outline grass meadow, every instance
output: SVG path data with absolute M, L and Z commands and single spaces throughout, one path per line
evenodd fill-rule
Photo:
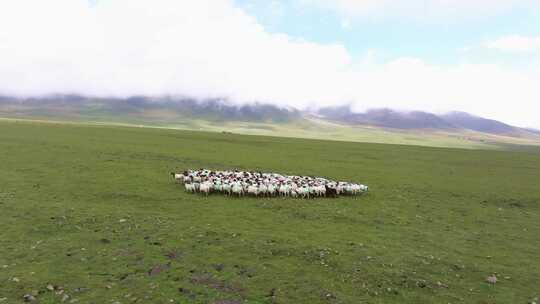
M 37 303 L 296 303 L 528 303 L 540 296 L 540 156 L 534 147 L 525 152 L 474 150 L 313 140 L 157 129 L 14 121 L 0 121 L 0 303 L 22 303 L 24 294 L 32 294 Z M 169 171 L 202 167 L 221 169 L 252 169 L 294 174 L 315 175 L 367 184 L 371 191 L 364 196 L 332 199 L 296 200 L 277 198 L 231 198 L 215 195 L 208 197 L 188 194 L 170 178 Z M 494 273 L 498 280 L 496 284 L 486 283 L 486 277 Z

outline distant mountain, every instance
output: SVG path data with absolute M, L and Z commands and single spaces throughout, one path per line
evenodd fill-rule
M 6 105 L 17 106 L 18 113 L 32 113 L 33 115 L 41 113 L 50 114 L 55 112 L 61 115 L 91 115 L 98 116 L 102 114 L 109 115 L 123 115 L 140 116 L 153 111 L 158 111 L 168 117 L 184 117 L 192 119 L 201 119 L 213 121 L 250 121 L 287 122 L 301 117 L 301 112 L 295 109 L 284 108 L 268 104 L 257 103 L 241 105 L 231 104 L 222 99 L 212 99 L 198 100 L 190 98 L 170 97 L 157 97 L 135 96 L 127 98 L 95 98 L 76 95 L 52 95 L 44 97 L 34 98 L 16 98 L 5 96 L 0 96 L 0 105 Z
M 316 114 L 326 119 L 339 122 L 357 125 L 367 125 L 387 128 L 400 129 L 425 129 L 457 131 L 462 130 L 470 130 L 490 134 L 513 136 L 517 137 L 531 135 L 532 132 L 540 136 L 540 131 L 518 128 L 499 121 L 484 118 L 476 116 L 463 112 L 452 112 L 442 115 L 437 115 L 430 113 L 418 111 L 405 112 L 388 109 L 379 109 L 371 110 L 361 113 L 356 113 L 351 110 L 350 106 L 339 106 L 339 107 L 320 108 Z
M 463 129 L 467 129 L 476 131 L 481 132 L 495 134 L 511 134 L 516 132 L 518 128 L 509 125 L 495 120 L 487 119 L 469 114 L 464 112 L 452 112 L 441 116 L 441 118 L 445 120 L 455 126 Z
M 381 127 L 401 129 L 451 129 L 455 126 L 440 117 L 430 113 L 418 111 L 406 112 L 401 112 L 389 109 L 377 109 L 369 110 L 363 113 L 353 113 L 348 105 L 334 108 L 323 108 L 318 111 L 319 115 L 331 120 L 360 125 L 369 125 Z
M 285 122 L 300 117 L 300 112 L 294 109 L 284 108 L 268 104 L 257 103 L 241 105 L 228 104 L 226 100 L 220 99 L 211 99 L 199 100 L 187 98 L 158 98 L 133 97 L 125 99 L 117 99 L 112 104 L 117 111 L 140 111 L 141 109 L 152 110 L 168 110 L 184 116 L 214 120 L 253 121 L 262 121 Z
M 389 109 L 373 109 L 360 113 L 353 111 L 350 106 L 327 107 L 312 111 L 302 111 L 292 108 L 285 108 L 269 104 L 257 103 L 239 105 L 232 103 L 225 99 L 209 99 L 199 100 L 192 98 L 164 96 L 159 97 L 137 96 L 126 98 L 99 98 L 65 94 L 63 95 L 51 95 L 43 97 L 19 98 L 7 96 L 0 96 L 0 116 L 7 117 L 56 119 L 68 119 L 80 121 L 100 121 L 125 122 L 137 124 L 170 125 L 193 125 L 193 121 L 206 121 L 217 127 L 226 122 L 274 123 L 313 122 L 312 118 L 353 126 L 367 126 L 390 129 L 413 131 L 417 130 L 430 131 L 444 131 L 449 134 L 458 134 L 468 130 L 490 135 L 502 135 L 517 138 L 540 140 L 540 131 L 515 127 L 495 120 L 483 118 L 462 112 L 456 112 L 440 115 L 419 111 L 400 111 Z
M 527 129 L 527 131 L 535 134 L 540 135 L 540 130 L 531 128 L 525 128 L 526 131 Z

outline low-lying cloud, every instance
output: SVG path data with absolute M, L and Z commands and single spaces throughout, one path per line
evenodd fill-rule
M 371 55 L 356 59 L 343 45 L 313 43 L 282 34 L 270 33 L 254 18 L 234 5 L 233 0 L 208 0 L 186 1 L 164 0 L 101 0 L 92 4 L 85 0 L 7 0 L 0 2 L 0 94 L 30 96 L 58 93 L 74 93 L 98 96 L 178 95 L 202 98 L 225 97 L 240 103 L 258 101 L 301 108 L 351 103 L 358 109 L 377 107 L 390 107 L 398 109 L 417 109 L 438 112 L 453 110 L 462 110 L 519 124 L 540 127 L 535 114 L 538 110 L 540 72 L 535 68 L 517 70 L 498 65 L 468 63 L 451 66 L 434 65 L 417 58 L 400 58 L 384 63 L 375 63 Z

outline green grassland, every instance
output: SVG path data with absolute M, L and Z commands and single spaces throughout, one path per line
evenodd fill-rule
M 11 121 L 0 122 L 0 303 L 23 303 L 23 295 L 35 293 L 38 303 L 108 303 L 519 303 L 527 303 L 540 295 L 540 153 L 472 150 L 314 140 L 159 129 Z M 170 179 L 170 170 L 201 167 L 253 169 L 295 174 L 316 175 L 370 185 L 370 193 L 359 197 L 306 200 L 209 197 L 188 194 Z M 499 282 L 489 285 L 485 277 L 495 273 Z M 48 284 L 63 287 L 55 291 L 46 289 Z

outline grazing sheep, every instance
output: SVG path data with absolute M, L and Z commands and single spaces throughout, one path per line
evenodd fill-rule
M 187 183 L 185 184 L 184 184 L 186 191 L 191 193 L 195 193 L 196 191 L 195 186 L 193 184 Z
M 297 189 L 292 189 L 291 187 L 290 192 L 290 196 L 293 198 L 297 198 L 298 196 L 298 194 Z
M 301 198 L 332 197 L 334 198 L 340 195 L 358 195 L 368 191 L 368 186 L 361 184 L 356 184 L 342 181 L 338 182 L 319 177 L 303 176 L 288 176 L 275 173 L 265 173 L 254 171 L 216 171 L 205 169 L 198 170 L 188 170 L 181 173 L 170 172 L 176 182 L 183 183 L 187 192 L 192 193 L 199 192 L 207 196 L 212 192 L 221 193 L 228 195 L 244 196 L 246 194 L 258 197 L 273 197 L 277 195 L 284 197 Z
M 212 183 L 210 182 L 204 182 L 200 184 L 200 186 L 199 191 L 207 196 L 210 194 L 212 187 Z
M 268 185 L 267 190 L 267 194 L 268 192 L 269 196 L 274 196 L 276 193 L 276 186 L 273 184 L 269 184 L 271 185 Z
M 322 197 L 326 195 L 326 189 L 324 185 L 319 185 L 315 187 L 315 191 L 317 195 L 317 196 Z
M 184 175 L 182 174 L 180 174 L 172 172 L 170 173 L 171 175 L 177 183 L 184 182 Z
M 226 183 L 224 184 L 223 184 L 222 188 L 222 192 L 228 194 L 226 195 L 231 195 L 231 185 L 227 183 Z
M 259 186 L 258 193 L 263 196 L 266 196 L 268 192 L 268 188 L 267 186 L 262 184 L 262 185 Z
M 334 198 L 338 196 L 337 193 L 336 189 L 331 187 L 327 185 L 325 185 L 325 193 L 327 197 L 334 197 Z
M 232 193 L 239 196 L 243 196 L 244 192 L 242 185 L 239 183 L 234 183 L 232 186 Z
M 289 196 L 290 193 L 289 188 L 287 185 L 284 184 L 280 186 L 278 190 L 279 194 L 280 194 L 286 197 Z
M 258 196 L 259 192 L 259 188 L 257 186 L 251 185 L 247 187 L 247 193 L 255 196 Z
M 299 196 L 303 198 L 309 198 L 309 190 L 307 186 L 303 186 L 305 187 L 301 187 L 296 190 L 297 191 Z

